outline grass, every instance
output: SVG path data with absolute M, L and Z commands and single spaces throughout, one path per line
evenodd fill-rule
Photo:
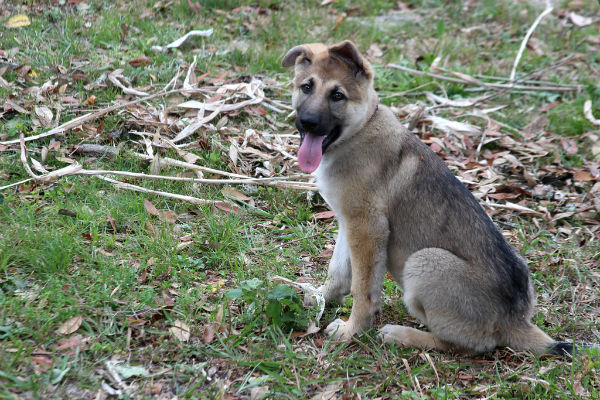
M 0 194 L 0 398 L 92 398 L 105 391 L 103 383 L 121 391 L 121 398 L 309 398 L 318 394 L 349 398 L 560 398 L 600 398 L 599 362 L 592 357 L 542 359 L 505 349 L 470 357 L 382 345 L 375 340 L 375 328 L 350 343 L 333 343 L 320 333 L 297 338 L 282 321 L 303 322 L 314 313 L 298 306 L 302 300 L 271 281 L 275 275 L 317 284 L 324 279 L 329 256 L 322 252 L 333 247 L 336 225 L 330 220 L 314 220 L 315 213 L 326 209 L 320 196 L 268 187 L 240 189 L 255 201 L 255 208 L 242 205 L 243 215 L 123 190 L 91 177 L 68 177 L 48 186 L 23 186 Z M 474 75 L 508 76 L 522 37 L 542 8 L 537 3 L 482 1 L 467 5 L 462 2 L 414 1 L 402 12 L 393 1 L 336 1 L 321 7 L 317 1 L 204 1 L 200 11 L 190 11 L 187 1 L 151 2 L 145 0 L 108 2 L 93 0 L 75 5 L 44 1 L 9 3 L 0 18 L 2 24 L 11 14 L 26 13 L 32 25 L 16 29 L 0 28 L 0 49 L 10 55 L 0 59 L 0 76 L 15 87 L 0 86 L 0 99 L 12 99 L 30 113 L 5 112 L 0 115 L 0 140 L 39 133 L 33 106 L 61 107 L 61 123 L 123 97 L 120 90 L 106 83 L 103 75 L 120 67 L 135 87 L 150 85 L 154 93 L 198 55 L 197 75 L 208 73 L 208 81 L 228 71 L 227 79 L 255 74 L 287 83 L 292 75 L 279 64 L 288 48 L 303 42 L 336 42 L 350 37 L 365 52 L 374 42 L 384 54 L 376 63 L 376 87 L 382 96 L 417 88 L 433 80 L 382 67 L 389 62 L 426 70 L 438 55 L 446 68 Z M 575 213 L 558 221 L 499 212 L 492 216 L 512 242 L 529 261 L 539 300 L 534 321 L 555 339 L 598 342 L 598 263 L 600 251 L 595 209 L 581 211 L 573 193 L 594 195 L 589 181 L 555 189 L 546 200 L 527 199 L 555 215 L 568 210 Z M 508 93 L 497 97 L 490 106 L 505 105 L 493 117 L 518 133 L 554 101 L 561 102 L 547 111 L 546 135 L 577 140 L 578 152 L 572 155 L 559 145 L 525 165 L 530 171 L 557 175 L 552 168 L 571 171 L 597 162 L 586 139 L 595 128 L 583 115 L 583 102 L 592 99 L 596 116 L 600 115 L 598 81 L 600 54 L 588 39 L 600 36 L 598 24 L 576 27 L 555 12 L 539 25 L 530 48 L 526 50 L 517 72 L 525 74 L 576 52 L 579 58 L 568 65 L 545 71 L 538 79 L 587 85 L 584 91 L 559 95 L 550 92 Z M 115 159 L 87 159 L 92 168 L 147 172 L 148 166 L 131 155 L 138 137 L 125 135 L 132 126 L 127 112 L 102 117 L 103 132 L 93 139 L 84 131 L 72 131 L 59 139 L 63 150 L 83 141 L 116 144 L 109 134 L 125 133 L 119 140 L 127 149 Z M 192 148 L 202 165 L 234 172 L 225 136 L 209 131 L 200 133 L 205 144 Z M 265 117 L 244 113 L 228 116 L 227 129 L 279 131 L 291 127 L 290 121 L 270 111 Z M 402 290 L 386 278 L 383 310 L 374 327 L 393 322 L 418 326 L 401 303 Z M 211 199 L 223 200 L 222 188 L 177 182 L 135 181 L 149 188 Z M 0 148 L 0 185 L 27 178 L 15 147 Z M 215 27 L 215 34 L 170 53 L 156 53 L 151 46 L 167 44 L 190 30 Z M 427 102 L 423 90 L 443 93 L 433 84 L 409 96 L 388 98 L 382 101 L 398 108 L 408 103 Z M 441 82 L 449 97 L 457 99 L 478 95 L 472 87 Z M 120 385 L 110 373 L 111 360 L 125 368 L 144 367 Z M 31 89 L 49 81 L 66 84 L 64 93 L 48 93 L 41 101 Z M 176 223 L 165 221 L 145 211 L 144 200 L 178 215 Z M 338 317 L 349 316 L 352 302 L 349 298 L 342 307 L 327 309 L 320 326 Z M 510 187 L 523 188 L 513 167 L 503 166 L 497 171 Z M 178 320 L 188 325 L 192 338 L 183 343 L 170 331 Z M 66 336 L 56 332 L 67 320 L 81 315 L 80 329 Z M 588 0 L 578 13 L 600 13 L 597 2 Z M 55 169 L 64 165 L 52 150 L 44 164 Z M 32 154 L 37 159 L 50 138 L 33 143 Z M 128 61 L 145 55 L 151 64 L 134 68 Z M 504 148 L 491 142 L 482 151 L 499 153 Z M 472 117 L 441 111 L 444 116 L 468 121 Z M 561 1 L 557 9 L 568 13 L 575 5 Z M 289 101 L 289 85 L 282 93 L 268 95 Z M 186 174 L 178 168 L 166 168 L 161 174 Z M 155 100 L 155 107 L 168 107 L 164 100 Z M 485 122 L 473 118 L 472 123 L 485 128 Z M 66 95 L 77 100 L 75 104 L 63 101 Z M 30 66 L 32 72 L 23 74 L 22 65 Z M 94 104 L 81 104 L 94 95 Z M 306 327 L 292 326 L 297 333 Z

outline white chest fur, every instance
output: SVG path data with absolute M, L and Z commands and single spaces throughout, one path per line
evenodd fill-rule
M 331 160 L 326 157 L 323 157 L 322 161 L 315 173 L 317 186 L 321 195 L 333 210 L 339 220 L 341 213 L 342 189 L 339 181 L 333 178 L 329 172 L 331 165 Z

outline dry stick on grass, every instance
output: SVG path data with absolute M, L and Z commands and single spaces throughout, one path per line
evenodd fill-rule
M 165 180 L 190 182 L 202 184 L 246 184 L 263 185 L 288 188 L 304 190 L 315 190 L 316 186 L 310 183 L 294 181 L 288 181 L 283 178 L 258 178 L 232 179 L 205 179 L 189 177 L 165 176 L 131 172 L 126 171 L 104 170 L 86 170 L 81 168 L 75 172 L 72 172 L 71 175 L 86 175 L 90 176 L 97 175 L 113 175 L 122 176 L 140 179 L 160 179 Z
M 187 162 L 182 161 L 167 157 L 161 158 L 159 160 L 160 165 L 166 165 L 204 172 L 246 180 L 259 179 L 268 180 L 266 179 L 277 180 L 284 182 L 296 183 L 302 185 L 310 185 L 312 189 L 307 190 L 314 190 L 315 186 L 309 182 L 295 181 L 285 181 L 293 177 L 302 179 L 311 178 L 312 176 L 304 174 L 288 176 L 286 177 L 260 178 L 252 178 L 248 176 L 224 171 L 211 168 Z M 144 160 L 151 161 L 154 159 L 146 154 L 138 153 L 131 153 L 136 157 Z M 251 184 L 253 182 L 247 182 Z
M 584 89 L 584 86 L 580 85 L 573 87 L 551 86 L 529 86 L 525 85 L 503 84 L 481 82 L 476 80 L 467 80 L 458 78 L 448 77 L 433 73 L 413 69 L 390 63 L 385 66 L 386 68 L 390 68 L 417 75 L 430 77 L 431 78 L 443 80 L 456 83 L 479 86 L 494 89 L 508 89 L 523 90 L 546 91 L 561 91 L 559 92 L 574 91 Z
M 575 57 L 573 55 L 569 55 L 554 63 L 549 65 L 535 70 L 514 81 L 511 85 L 505 85 L 505 88 L 498 91 L 487 96 L 482 97 L 472 102 L 471 104 L 464 106 L 464 108 L 469 107 L 473 107 L 476 105 L 484 103 L 491 99 L 501 95 L 515 89 L 514 83 L 521 82 L 529 77 L 545 71 L 560 67 Z M 440 104 L 427 109 L 428 111 L 440 108 L 450 107 L 445 104 Z M 514 131 L 517 132 L 519 131 L 515 129 L 504 125 L 500 125 Z M 572 86 L 573 90 L 577 87 Z
M 38 135 L 26 137 L 25 142 L 33 141 L 42 138 L 55 135 L 93 120 L 113 111 L 146 101 L 159 97 L 182 92 L 184 91 L 189 92 L 200 92 L 200 89 L 193 90 L 187 89 L 175 89 L 166 92 L 162 91 L 155 94 L 134 100 L 121 104 L 111 106 L 93 113 L 89 113 L 75 118 L 57 127 Z M 0 145 L 9 145 L 19 143 L 20 139 L 15 139 L 0 143 Z
M 29 178 L 24 180 L 16 182 L 3 186 L 0 187 L 0 191 L 6 189 L 23 184 L 29 182 L 33 180 L 33 178 Z
M 303 190 L 315 190 L 316 186 L 310 183 L 295 181 L 289 181 L 279 177 L 269 178 L 256 178 L 244 177 L 241 179 L 206 179 L 170 176 L 156 175 L 124 171 L 106 170 L 84 170 L 81 164 L 73 164 L 47 174 L 39 176 L 32 171 L 27 161 L 24 141 L 22 139 L 21 144 L 21 160 L 26 171 L 36 182 L 43 183 L 49 183 L 55 181 L 58 177 L 73 175 L 114 175 L 145 179 L 158 179 L 176 181 L 183 181 L 204 184 L 246 184 L 263 185 L 288 188 Z
M 21 133 L 20 138 L 20 148 L 21 146 L 20 158 L 25 170 L 32 179 L 37 183 L 50 183 L 63 176 L 73 175 L 78 173 L 82 170 L 82 166 L 78 164 L 74 164 L 57 170 L 44 175 L 39 176 L 34 173 L 31 169 L 27 160 L 27 151 L 25 145 L 24 135 L 25 134 Z
M 182 161 L 175 159 L 167 157 L 160 157 L 158 162 L 162 165 L 166 165 L 178 167 L 191 170 L 205 172 L 224 176 L 228 176 L 234 178 L 247 179 L 247 176 L 228 172 L 210 168 L 187 162 Z M 136 157 L 143 160 L 151 161 L 154 159 L 147 154 L 139 153 L 131 153 Z
M 172 193 L 148 189 L 135 185 L 118 181 L 101 175 L 96 175 L 96 178 L 109 182 L 114 184 L 116 188 L 121 189 L 126 189 L 139 192 L 151 194 L 174 199 L 191 203 L 199 205 L 204 205 L 217 203 L 220 201 L 202 199 L 190 196 L 181 195 Z
M 524 51 L 527 43 L 532 35 L 535 29 L 544 17 L 551 12 L 553 8 L 548 0 L 546 2 L 546 8 L 536 19 L 526 34 L 522 42 L 516 57 L 514 63 L 510 76 L 510 81 L 514 82 L 517 67 Z

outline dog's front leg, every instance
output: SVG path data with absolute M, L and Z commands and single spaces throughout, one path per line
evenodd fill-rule
M 386 270 L 387 256 L 387 247 L 389 231 L 387 221 L 384 217 L 376 218 L 371 215 L 367 217 L 357 218 L 347 222 L 347 238 L 350 251 L 352 278 L 351 290 L 353 297 L 353 304 L 350 317 L 347 322 L 337 318 L 324 331 L 335 339 L 347 340 L 370 326 L 376 313 L 380 310 L 383 278 Z
M 340 219 L 339 224 L 338 234 L 333 254 L 329 264 L 328 275 L 324 284 L 319 287 L 319 291 L 323 294 L 326 304 L 343 304 L 345 296 L 349 294 L 351 289 L 351 281 L 352 277 L 350 255 L 350 251 L 345 230 L 345 224 Z M 304 302 L 305 305 L 315 305 L 316 301 L 311 294 L 306 294 Z

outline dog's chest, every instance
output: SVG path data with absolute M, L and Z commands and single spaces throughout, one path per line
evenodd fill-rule
M 339 179 L 333 176 L 330 172 L 329 163 L 324 159 L 316 172 L 316 180 L 317 186 L 321 195 L 333 210 L 339 220 L 341 216 L 344 194 L 344 183 Z

